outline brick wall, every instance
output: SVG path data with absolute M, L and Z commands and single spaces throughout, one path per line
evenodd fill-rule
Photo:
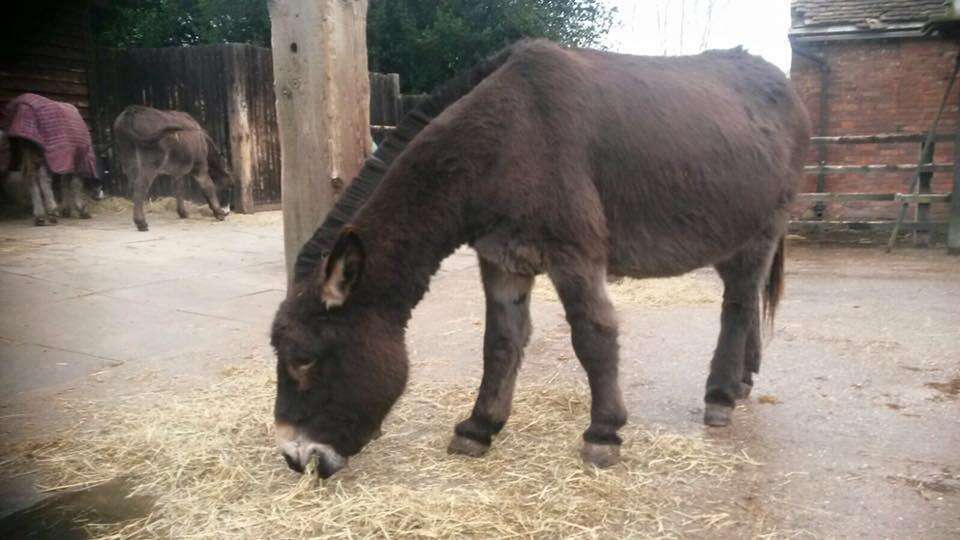
M 825 135 L 864 135 L 901 132 L 914 133 L 927 131 L 935 115 L 953 69 L 958 46 L 952 41 L 934 39 L 864 40 L 805 45 L 805 49 L 825 59 L 830 69 Z M 826 163 L 831 164 L 917 163 L 920 144 L 899 144 L 827 145 Z M 826 192 L 906 192 L 912 179 L 912 173 L 887 173 L 883 174 L 826 175 Z M 791 77 L 809 112 L 815 133 L 819 130 L 820 68 L 815 62 L 794 53 L 791 71 Z M 875 219 L 894 218 L 898 209 L 894 203 L 853 202 L 842 205 L 829 205 L 824 219 Z M 939 128 L 939 132 L 954 132 L 958 118 L 957 98 L 959 82 L 952 92 Z M 935 194 L 952 190 L 952 173 L 935 173 L 932 184 Z M 935 162 L 953 162 L 952 143 L 938 143 Z M 816 174 L 807 174 L 801 185 L 800 192 L 816 192 Z M 810 204 L 794 207 L 795 217 L 812 215 Z M 945 216 L 947 205 L 933 205 L 934 219 Z M 808 164 L 817 164 L 817 148 L 812 146 Z

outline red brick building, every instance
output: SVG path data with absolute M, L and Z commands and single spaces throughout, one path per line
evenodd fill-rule
M 948 9 L 944 0 L 794 0 L 791 5 L 792 23 L 790 38 L 793 49 L 791 76 L 807 107 L 816 135 L 869 135 L 885 133 L 922 133 L 929 129 L 951 76 L 959 46 L 955 40 L 924 34 L 923 28 L 930 18 L 945 15 Z M 915 164 L 919 156 L 919 143 L 894 144 L 812 145 L 808 164 L 822 162 L 839 165 L 888 164 Z M 907 192 L 913 179 L 913 172 L 872 174 L 827 174 L 818 180 L 818 174 L 807 174 L 799 191 L 890 193 Z M 892 202 L 855 201 L 816 205 L 812 202 L 799 203 L 794 216 L 807 219 L 850 220 L 895 218 L 898 206 Z M 938 131 L 952 134 L 958 127 L 957 86 L 953 88 Z M 933 193 L 950 193 L 954 177 L 951 172 L 936 172 L 932 181 Z M 954 162 L 952 142 L 938 142 L 935 163 Z M 950 205 L 933 205 L 931 214 L 934 219 L 946 218 Z

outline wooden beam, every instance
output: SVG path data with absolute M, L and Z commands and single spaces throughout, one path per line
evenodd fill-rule
M 810 202 L 818 202 L 816 201 L 831 202 L 862 201 L 894 201 L 897 194 L 893 193 L 801 193 L 796 195 L 797 201 Z
M 960 255 L 960 167 L 954 169 L 952 198 L 947 237 L 947 250 L 949 255 Z M 955 130 L 955 136 L 953 148 L 955 163 L 960 159 L 960 125 Z
M 917 195 L 927 195 L 931 193 L 931 183 L 933 175 L 933 171 L 928 171 L 920 170 L 917 176 Z M 929 220 L 929 214 L 930 208 L 929 203 L 924 202 L 918 197 L 912 201 L 916 203 L 915 214 L 915 221 L 918 223 L 927 223 Z M 915 247 L 928 247 L 930 239 L 930 231 L 921 227 L 914 230 L 913 238 Z M 929 145 L 925 144 L 921 146 L 921 150 L 919 163 L 932 163 L 934 159 L 935 147 L 935 142 L 930 142 Z M 904 201 L 907 199 L 901 198 L 900 200 Z
M 271 20 L 274 79 L 281 152 L 281 176 L 285 250 L 288 278 L 292 278 L 293 265 L 302 246 L 319 226 L 341 192 L 357 173 L 370 150 L 369 105 L 369 77 L 367 67 L 366 30 L 367 0 L 273 0 L 268 3 Z
M 832 202 L 868 201 L 887 202 L 892 202 L 896 201 L 900 202 L 929 204 L 948 203 L 952 200 L 951 194 L 921 194 L 883 193 L 801 193 L 796 195 L 796 200 L 803 202 L 813 202 L 817 201 Z
M 818 232 L 832 230 L 871 231 L 888 231 L 892 230 L 896 222 L 892 220 L 866 220 L 862 221 L 852 220 L 827 221 L 809 220 L 791 220 L 788 227 L 792 231 L 811 231 Z M 900 225 L 902 230 L 913 230 L 919 228 L 937 229 L 946 226 L 947 222 L 930 222 L 926 223 L 904 222 Z
M 810 139 L 813 144 L 877 144 L 900 143 L 921 143 L 925 141 L 926 133 L 889 133 L 887 134 L 862 135 L 824 136 L 814 136 Z M 943 133 L 935 135 L 935 142 L 941 142 L 953 140 L 954 134 Z
M 872 173 L 917 172 L 942 172 L 953 171 L 954 167 L 954 163 L 928 164 L 923 165 L 911 164 L 881 164 L 859 165 L 812 165 L 803 167 L 805 172 L 811 174 L 816 174 L 822 172 L 829 174 Z
M 908 203 L 926 205 L 938 203 L 950 203 L 952 199 L 952 194 L 934 194 L 930 193 L 912 194 L 902 194 L 898 193 L 895 200 Z

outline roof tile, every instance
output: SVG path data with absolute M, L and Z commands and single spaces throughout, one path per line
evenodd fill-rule
M 793 0 L 791 4 L 792 22 L 793 28 L 822 26 L 861 25 L 873 27 L 884 24 L 917 22 L 922 24 L 931 16 L 945 14 L 945 0 Z

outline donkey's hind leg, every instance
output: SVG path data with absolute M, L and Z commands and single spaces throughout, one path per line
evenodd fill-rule
M 218 199 L 216 187 L 208 173 L 196 174 L 195 178 L 207 200 L 210 208 L 215 218 L 220 221 L 224 220 L 227 214 L 221 207 Z
M 33 178 L 24 178 L 24 182 L 29 182 L 29 189 L 31 200 L 34 223 L 37 226 L 42 226 L 47 224 L 43 198 L 40 187 L 39 179 L 34 176 Z
M 57 224 L 59 213 L 52 185 L 52 176 L 45 165 L 42 165 L 37 168 L 37 182 L 39 186 L 46 212 L 47 222 Z
M 134 182 L 133 197 L 134 207 L 133 216 L 133 220 L 138 230 L 144 232 L 150 230 L 145 217 L 144 206 L 148 198 L 151 186 L 157 175 L 155 170 L 140 166 L 137 169 Z
M 75 210 L 79 219 L 88 219 L 91 217 L 86 208 L 83 181 L 81 177 L 75 174 L 65 174 L 61 178 L 63 193 L 63 202 L 61 212 L 62 217 L 70 217 Z
M 176 200 L 176 207 L 178 215 L 181 219 L 185 219 L 189 217 L 189 214 L 185 206 L 185 192 L 187 180 L 186 177 L 174 175 L 172 178 L 174 192 Z
M 764 234 L 730 258 L 715 266 L 724 283 L 724 289 L 720 333 L 710 368 L 710 373 L 706 383 L 704 423 L 711 426 L 725 426 L 729 424 L 736 399 L 747 398 L 752 388 L 752 374 L 759 370 L 761 344 L 759 307 L 760 303 L 760 287 L 768 272 L 772 255 L 778 240 Z
M 564 308 L 571 331 L 573 348 L 581 364 L 586 371 L 591 392 L 591 423 L 583 435 L 584 441 L 582 456 L 585 462 L 601 467 L 611 466 L 619 461 L 621 440 L 616 431 L 626 423 L 627 417 L 618 380 L 619 359 L 617 338 L 618 332 L 614 309 L 606 294 L 606 268 L 594 265 L 583 266 L 558 264 L 549 272 Z
M 492 263 L 480 258 L 480 267 L 486 299 L 486 323 L 484 339 L 484 371 L 476 402 L 470 417 L 455 426 L 455 434 L 448 448 L 449 452 L 479 457 L 489 449 L 493 436 L 501 430 L 509 416 L 516 378 L 521 362 L 524 348 L 531 334 L 529 307 L 533 277 L 511 273 Z

